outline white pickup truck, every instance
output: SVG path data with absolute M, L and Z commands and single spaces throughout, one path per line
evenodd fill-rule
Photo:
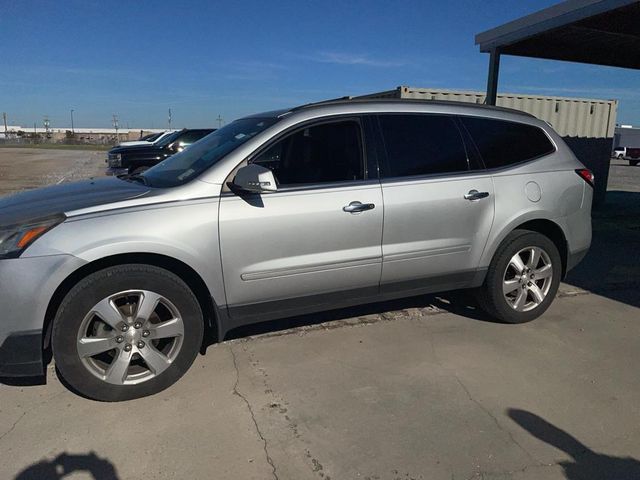
M 626 156 L 626 147 L 615 147 L 613 151 L 612 156 L 613 158 L 622 159 Z
M 134 141 L 129 141 L 120 143 L 119 146 L 128 146 L 145 145 L 149 145 L 154 144 L 171 133 L 172 133 L 176 130 L 167 131 L 158 133 L 144 137 L 145 139 Z

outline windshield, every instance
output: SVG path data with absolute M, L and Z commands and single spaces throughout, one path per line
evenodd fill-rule
M 171 143 L 178 137 L 182 134 L 182 131 L 177 131 L 165 136 L 155 143 L 155 146 L 162 147 L 169 145 Z
M 253 137 L 278 121 L 276 117 L 270 118 L 246 118 L 235 121 L 219 129 L 193 144 L 183 151 L 174 155 L 143 173 L 148 186 L 164 188 L 181 185 L 193 179 L 209 168 L 225 156 Z
M 159 133 L 151 134 L 142 138 L 142 140 L 144 140 L 148 142 L 152 142 L 159 138 L 162 134 L 162 132 Z

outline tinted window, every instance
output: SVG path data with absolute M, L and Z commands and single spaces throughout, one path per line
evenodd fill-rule
M 460 132 L 454 120 L 450 117 L 438 115 L 406 115 L 383 115 L 379 116 L 387 157 L 387 165 L 384 172 L 385 177 L 395 177 L 467 171 L 469 167 L 465 149 Z
M 364 178 L 360 128 L 358 123 L 353 120 L 333 123 L 323 124 L 302 129 L 283 138 L 257 157 L 252 163 L 256 163 L 272 170 L 280 186 L 360 180 Z
M 501 167 L 533 159 L 551 153 L 555 150 L 553 145 L 544 132 L 538 127 L 519 123 L 481 118 L 463 117 L 462 121 L 473 139 L 487 168 Z
M 178 140 L 181 144 L 188 145 L 197 141 L 207 135 L 211 131 L 203 130 L 195 130 L 184 133 L 186 134 L 180 136 Z

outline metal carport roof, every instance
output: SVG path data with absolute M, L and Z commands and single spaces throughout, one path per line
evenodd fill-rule
M 480 46 L 480 51 L 491 54 L 487 93 L 489 103 L 495 102 L 499 61 L 500 54 L 567 61 L 636 69 L 640 69 L 640 0 L 569 0 L 476 35 L 475 42 Z

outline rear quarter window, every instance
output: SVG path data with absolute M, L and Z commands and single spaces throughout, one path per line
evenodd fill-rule
M 471 136 L 487 168 L 499 168 L 531 160 L 555 152 L 555 147 L 543 130 L 535 126 L 514 122 L 492 119 L 468 117 L 461 117 L 461 121 Z

